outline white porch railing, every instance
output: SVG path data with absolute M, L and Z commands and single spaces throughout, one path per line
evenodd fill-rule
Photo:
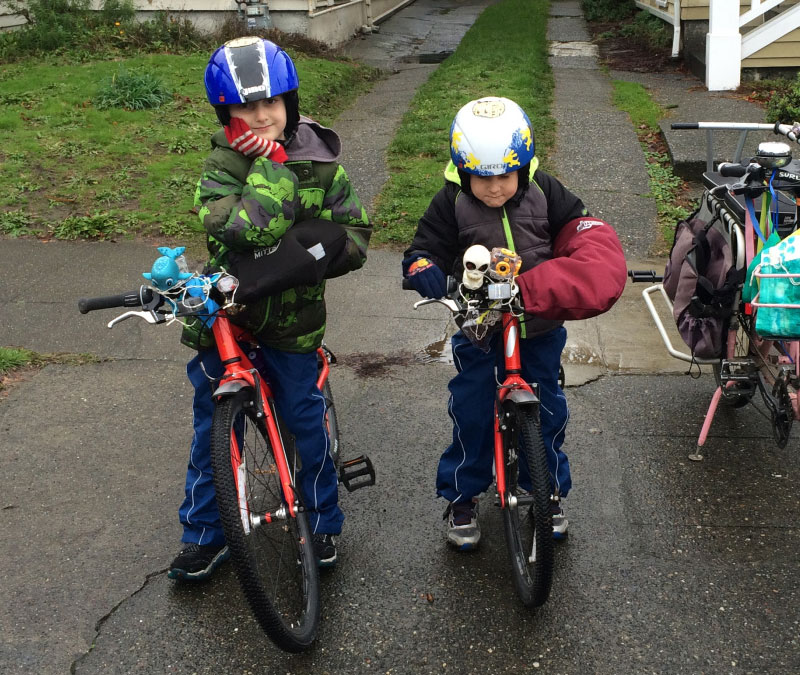
M 800 5 L 793 5 L 760 25 L 742 34 L 741 29 L 748 24 L 763 17 L 765 13 L 779 6 L 782 0 L 751 0 L 749 10 L 740 14 L 740 0 L 710 0 L 709 13 L 709 30 L 706 41 L 706 85 L 709 91 L 732 90 L 739 87 L 741 80 L 741 61 L 762 49 L 800 26 Z
M 672 58 L 678 58 L 680 51 L 680 45 L 681 9 L 680 0 L 675 0 L 672 13 L 663 8 L 668 8 L 668 0 L 655 0 L 658 7 L 654 7 L 640 0 L 635 0 L 635 4 L 640 8 L 653 14 L 673 26 Z

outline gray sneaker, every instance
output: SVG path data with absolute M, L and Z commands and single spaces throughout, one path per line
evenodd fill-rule
M 551 508 L 553 528 L 553 538 L 557 540 L 566 538 L 568 534 L 568 521 L 560 501 L 551 501 Z
M 451 502 L 445 512 L 445 516 L 448 520 L 447 542 L 461 550 L 469 550 L 476 547 L 480 539 L 480 528 L 477 520 L 478 512 L 478 503 L 475 499 L 462 502 Z

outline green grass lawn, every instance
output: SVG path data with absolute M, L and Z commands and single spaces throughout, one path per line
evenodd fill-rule
M 546 170 L 548 153 L 553 143 L 555 123 L 550 113 L 554 84 L 548 61 L 546 33 L 549 5 L 546 0 L 502 0 L 484 11 L 465 35 L 455 52 L 442 63 L 416 94 L 387 153 L 391 177 L 376 201 L 373 241 L 402 246 L 410 242 L 418 220 L 433 196 L 443 184 L 443 170 L 449 158 L 449 128 L 456 113 L 467 101 L 484 96 L 504 96 L 517 102 L 527 113 L 533 123 L 537 155 Z
M 199 222 L 192 210 L 194 187 L 209 146 L 209 137 L 218 127 L 216 116 L 207 101 L 202 81 L 208 53 L 190 55 L 154 54 L 111 60 L 79 62 L 66 67 L 29 59 L 0 66 L 0 132 L 6 141 L 0 149 L 0 182 L 5 188 L 0 195 L 0 234 L 64 239 L 151 236 L 165 238 L 186 237 L 199 230 Z M 370 86 L 376 71 L 350 61 L 316 58 L 294 53 L 301 84 L 301 112 L 328 124 L 342 108 Z M 155 75 L 172 95 L 165 105 L 148 110 L 99 109 L 96 95 L 114 76 L 126 72 Z

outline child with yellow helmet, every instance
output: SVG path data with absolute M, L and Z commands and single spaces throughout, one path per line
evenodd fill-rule
M 436 194 L 421 219 L 402 263 L 404 278 L 422 297 L 441 298 L 447 293 L 446 276 L 463 277 L 462 254 L 473 245 L 509 249 L 522 258 L 518 283 L 525 311 L 520 347 L 524 380 L 539 383 L 542 433 L 547 451 L 553 491 L 553 537 L 566 537 L 568 524 L 562 504 L 571 487 L 570 465 L 562 447 L 569 414 L 565 396 L 559 384 L 561 354 L 566 342 L 565 320 L 588 318 L 609 310 L 622 293 L 627 277 L 626 264 L 619 239 L 610 224 L 591 216 L 584 204 L 557 179 L 539 169 L 532 126 L 526 113 L 512 100 L 500 97 L 486 97 L 468 102 L 457 112 L 450 130 L 451 161 L 444 170 L 445 184 Z M 452 441 L 440 458 L 436 481 L 437 494 L 449 502 L 446 512 L 448 542 L 462 550 L 474 548 L 479 543 L 478 498 L 493 482 L 493 417 L 496 377 L 503 378 L 502 339 L 495 333 L 484 350 L 475 346 L 460 329 L 452 338 L 452 351 L 457 372 L 449 384 L 450 398 L 448 410 L 453 421 Z M 530 484 L 524 461 L 520 467 L 520 485 Z

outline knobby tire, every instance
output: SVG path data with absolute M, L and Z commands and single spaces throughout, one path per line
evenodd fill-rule
M 551 487 L 545 447 L 542 439 L 540 422 L 537 414 L 531 409 L 514 407 L 508 420 L 511 429 L 504 436 L 504 456 L 506 460 L 506 507 L 502 510 L 506 540 L 511 560 L 513 580 L 519 596 L 525 606 L 536 607 L 543 605 L 548 599 L 552 583 L 554 552 L 551 505 Z M 518 461 L 523 452 L 530 470 L 532 485 L 530 495 L 518 495 Z M 510 496 L 517 496 L 517 505 L 511 506 L 508 500 Z M 535 559 L 530 561 L 535 546 Z
M 256 515 L 271 514 L 286 506 L 272 448 L 263 422 L 256 417 L 253 390 L 246 389 L 217 403 L 212 424 L 211 451 L 217 502 L 226 539 L 243 593 L 259 625 L 277 646 L 289 652 L 299 652 L 309 648 L 316 636 L 320 619 L 320 598 L 319 575 L 308 520 L 298 493 L 296 515 L 253 526 L 251 518 L 242 518 L 242 510 Z M 238 470 L 246 486 L 246 509 L 241 509 L 236 482 L 232 439 L 234 435 L 241 449 L 242 467 Z M 293 482 L 296 471 L 294 444 L 287 439 L 284 448 Z

